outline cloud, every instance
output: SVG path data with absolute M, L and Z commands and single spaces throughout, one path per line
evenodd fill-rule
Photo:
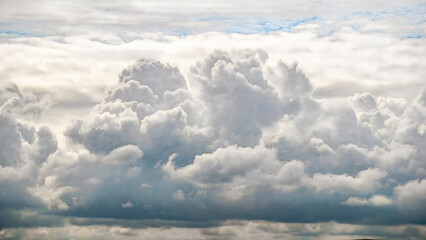
M 230 52 L 216 51 L 194 65 L 186 79 L 176 67 L 150 59 L 142 59 L 122 71 L 118 84 L 109 88 L 103 101 L 96 105 L 89 114 L 69 127 L 65 134 L 73 141 L 80 144 L 77 151 L 60 150 L 51 155 L 41 168 L 37 183 L 30 192 L 43 201 L 49 209 L 70 214 L 103 217 L 119 216 L 134 217 L 139 214 L 144 217 L 159 217 L 158 212 L 167 212 L 160 217 L 184 219 L 180 211 L 200 211 L 207 218 L 219 205 L 224 209 L 235 208 L 234 203 L 242 200 L 247 208 L 238 214 L 243 217 L 251 215 L 251 210 L 278 207 L 298 209 L 305 204 L 317 204 L 318 199 L 326 199 L 346 209 L 354 205 L 394 206 L 391 210 L 381 209 L 392 216 L 395 206 L 389 203 L 396 197 L 386 193 L 398 184 L 423 174 L 424 168 L 420 160 L 423 153 L 418 151 L 416 145 L 402 137 L 408 134 L 405 126 L 418 127 L 422 125 L 422 91 L 412 103 L 400 98 L 378 97 L 366 92 L 343 99 L 312 99 L 314 88 L 305 74 L 295 65 L 290 66 L 281 61 L 274 64 L 268 63 L 268 54 L 261 50 L 239 50 Z M 282 205 L 266 199 L 259 205 L 253 204 L 265 194 L 283 200 Z M 226 211 L 215 211 L 215 216 L 222 219 L 235 217 L 234 213 Z M 123 206 L 128 202 L 132 203 L 133 213 L 124 212 Z M 316 219 L 333 219 L 334 214 L 319 215 Z M 256 218 L 273 219 L 273 215 L 255 214 Z M 291 202 L 290 196 L 303 200 L 307 202 Z M 109 196 L 110 201 L 97 204 L 105 196 Z M 112 208 L 109 213 L 102 212 L 101 208 Z M 361 212 L 358 220 L 366 217 Z M 340 216 L 341 221 L 349 216 Z
M 33 93 L 24 91 L 22 93 L 16 85 L 11 85 L 1 89 L 2 95 L 7 97 L 6 101 L 1 101 L 0 112 L 0 185 L 4 192 L 1 197 L 2 204 L 0 208 L 0 211 L 7 211 L 7 209 L 36 208 L 40 207 L 40 200 L 35 196 L 28 192 L 27 188 L 32 187 L 38 174 L 38 168 L 48 157 L 51 154 L 57 150 L 58 146 L 55 134 L 46 126 L 37 127 L 30 121 L 39 118 L 44 111 L 48 109 L 50 103 L 37 99 Z
M 127 202 L 120 205 L 124 208 L 130 208 L 134 206 L 132 202 L 128 201 Z
M 186 0 L 175 3 L 164 1 L 127 2 L 43 1 L 32 1 L 29 9 L 27 0 L 1 1 L 0 50 L 4 56 L 0 61 L 0 238 L 11 239 L 71 238 L 118 239 L 188 239 L 234 238 L 249 239 L 352 239 L 356 238 L 405 239 L 425 239 L 424 177 L 426 173 L 426 117 L 424 4 L 417 1 L 394 2 L 384 1 L 288 1 L 219 1 L 196 4 Z
M 186 88 L 186 85 L 184 77 L 176 67 L 172 67 L 168 64 L 165 65 L 153 59 L 141 59 L 136 63 L 123 70 L 119 77 L 119 82 L 128 82 L 131 80 L 135 80 L 139 82 L 142 86 L 145 86 L 152 90 L 154 94 L 163 97 L 165 91 L 173 92 L 174 91 L 182 88 Z
M 255 146 L 261 136 L 261 127 L 272 123 L 284 115 L 294 112 L 298 109 L 298 104 L 297 100 L 291 100 L 289 96 L 279 97 L 277 92 L 264 77 L 261 66 L 261 62 L 266 60 L 267 56 L 265 52 L 261 51 L 252 52 L 250 51 L 244 51 L 229 53 L 217 51 L 212 54 L 203 62 L 192 68 L 191 87 L 197 90 L 200 96 L 200 100 L 204 103 L 207 108 L 206 115 L 209 126 L 217 133 L 217 141 L 225 142 L 225 144 L 237 144 L 243 146 Z M 298 87 L 289 82 L 278 83 L 292 90 Z M 281 63 L 280 70 L 286 71 L 287 66 Z M 307 81 L 294 78 L 293 82 L 303 81 Z M 292 79 L 292 76 L 287 76 L 281 79 Z M 297 76 L 298 73 L 292 73 Z
M 391 24 L 395 28 L 404 30 L 400 25 L 408 21 L 410 26 L 408 33 L 412 32 L 409 36 L 416 36 L 416 21 L 410 15 L 421 17 L 422 4 L 417 1 L 410 1 L 390 3 L 381 0 L 369 1 L 348 1 L 344 3 L 337 1 L 309 1 L 302 4 L 294 1 L 283 1 L 269 0 L 261 3 L 254 1 L 235 1 L 231 3 L 224 1 L 208 1 L 203 4 L 196 4 L 187 0 L 168 8 L 174 3 L 170 1 L 161 2 L 149 1 L 143 4 L 135 2 L 123 3 L 116 0 L 101 4 L 96 2 L 90 3 L 64 1 L 52 6 L 46 1 L 42 0 L 37 1 L 36 7 L 29 9 L 22 8 L 29 2 L 22 0 L 13 4 L 2 2 L 3 8 L 1 12 L 4 21 L 13 26 L 5 28 L 3 34 L 17 36 L 63 34 L 81 34 L 99 31 L 109 34 L 113 32 L 136 32 L 140 31 L 178 33 L 185 34 L 209 30 L 210 31 L 253 32 L 260 31 L 269 32 L 275 30 L 291 30 L 301 24 L 323 18 L 332 19 L 345 15 L 354 15 L 352 24 L 356 24 L 360 17 L 370 17 L 374 20 L 365 27 L 364 31 L 387 30 Z M 119 44 L 123 39 L 105 36 L 99 37 L 98 41 Z M 45 25 L 45 29 L 34 29 L 27 27 L 31 22 L 38 25 Z M 398 24 L 392 17 L 397 17 L 402 23 Z M 146 12 L 143 16 L 138 15 L 140 11 Z M 85 15 L 80 9 L 86 8 Z
M 20 115 L 27 118 L 39 118 L 43 112 L 47 110 L 51 107 L 53 103 L 49 96 L 44 94 L 40 100 L 31 92 L 21 92 L 17 86 L 18 85 L 11 84 L 8 86 L 6 85 L 0 92 L 2 96 L 0 100 L 1 105 L 0 112 L 5 113 L 16 115 Z M 5 99 L 2 98 L 5 97 Z
M 47 157 L 58 149 L 58 145 L 55 134 L 48 128 L 48 127 L 44 126 L 37 131 L 36 135 L 36 139 L 34 143 L 35 147 L 35 152 L 34 161 L 38 163 L 40 163 L 44 161 Z
M 14 119 L 10 115 L 0 114 L 0 126 L 2 130 L 2 134 L 0 136 L 0 147 L 1 149 L 0 154 L 1 166 L 11 166 L 15 164 L 20 161 L 21 136 L 19 134 L 17 125 Z
M 70 207 L 59 197 L 65 194 L 70 192 L 74 189 L 69 186 L 58 186 L 58 180 L 56 176 L 49 176 L 44 179 L 44 185 L 35 187 L 28 189 L 30 194 L 41 199 L 41 200 L 46 206 L 50 211 L 52 208 L 56 208 L 60 210 L 66 210 Z
M 411 211 L 417 211 L 415 210 L 424 208 L 426 188 L 426 181 L 422 179 L 423 180 L 417 180 L 409 181 L 408 183 L 401 185 L 396 186 L 394 189 L 397 201 L 399 204 L 403 205 L 403 207 L 408 209 Z
M 289 191 L 294 190 L 303 185 L 307 177 L 304 171 L 304 164 L 300 161 L 295 160 L 287 163 L 280 162 L 276 157 L 276 151 L 261 147 L 251 148 L 244 148 L 233 146 L 225 148 L 220 148 L 211 154 L 196 155 L 193 163 L 182 168 L 176 169 L 172 158 L 161 168 L 173 178 L 190 182 L 203 188 L 215 190 L 219 189 L 221 194 L 226 197 L 232 199 L 237 200 L 259 188 L 266 185 Z
M 185 195 L 182 190 L 178 189 L 180 190 L 178 190 L 173 194 L 172 198 L 179 201 L 180 200 L 185 200 Z
M 355 178 L 350 176 L 344 175 L 321 174 L 319 173 L 314 174 L 313 179 L 313 184 L 317 192 L 318 191 L 328 191 L 333 192 L 340 191 L 338 192 L 347 191 L 365 192 L 367 193 L 375 191 L 380 185 L 379 181 L 384 178 L 387 174 L 379 169 L 373 169 L 369 168 L 369 169 L 359 172 Z
M 100 239 L 114 239 L 118 238 L 135 239 L 145 238 L 154 239 L 186 239 L 190 238 L 205 239 L 217 238 L 272 239 L 311 239 L 324 238 L 331 239 L 378 238 L 384 238 L 394 240 L 408 237 L 415 240 L 424 238 L 424 227 L 417 225 L 399 225 L 391 227 L 384 226 L 345 224 L 333 222 L 311 223 L 282 223 L 263 221 L 252 221 L 236 220 L 221 222 L 218 225 L 194 227 L 189 228 L 170 225 L 166 222 L 160 222 L 161 225 L 156 225 L 155 221 L 149 222 L 140 222 L 133 220 L 126 220 L 127 225 L 120 225 L 123 221 L 118 219 L 108 223 L 105 219 L 99 219 L 92 222 L 97 224 L 82 225 L 76 224 L 65 224 L 61 226 L 37 228 L 13 229 L 14 228 L 3 229 L 0 233 L 0 237 L 8 239 L 37 239 L 47 237 L 85 239 L 89 238 Z M 77 222 L 77 219 L 65 219 L 71 222 Z M 148 225 L 150 227 L 139 227 Z M 132 228 L 133 225 L 138 227 Z
M 108 155 L 104 157 L 104 162 L 108 164 L 122 164 L 133 163 L 135 162 L 143 156 L 143 152 L 136 146 L 131 145 L 127 145 L 115 149 L 111 151 Z
M 343 98 L 317 99 L 313 97 L 315 86 L 297 64 L 287 64 L 282 59 L 271 63 L 267 51 L 243 49 L 230 51 L 214 51 L 203 60 L 195 62 L 185 76 L 178 67 L 151 59 L 141 59 L 121 72 L 118 83 L 108 88 L 103 99 L 86 114 L 69 125 L 65 132 L 66 144 L 61 145 L 53 132 L 46 127 L 37 128 L 21 120 L 22 115 L 9 113 L 0 115 L 7 136 L 0 147 L 15 146 L 2 155 L 4 184 L 10 190 L 17 186 L 13 196 L 3 197 L 11 207 L 14 199 L 26 196 L 29 200 L 21 205 L 53 214 L 88 218 L 153 219 L 188 221 L 203 221 L 237 219 L 261 219 L 271 221 L 331 221 L 359 223 L 421 223 L 422 211 L 413 211 L 406 207 L 410 202 L 413 209 L 422 208 L 420 201 L 410 197 L 413 188 L 411 181 L 421 179 L 425 172 L 422 133 L 425 113 L 422 90 L 414 99 L 377 96 L 366 92 Z M 229 230 L 224 229 L 204 232 L 210 234 Z M 377 214 L 371 216 L 371 206 Z
M 384 206 L 389 205 L 393 203 L 393 201 L 385 196 L 381 195 L 373 195 L 371 198 L 367 199 L 355 197 L 351 197 L 349 198 L 344 202 L 342 204 L 353 206 L 373 205 L 374 206 Z
M 38 131 L 32 126 L 24 122 L 26 119 L 39 118 L 43 112 L 50 108 L 51 102 L 48 96 L 44 96 L 40 101 L 30 92 L 21 92 L 16 85 L 11 84 L 6 86 L 0 90 L 1 96 L 6 98 L 0 100 L 0 127 L 1 131 L 0 138 L 0 164 L 3 166 L 11 166 L 15 167 L 23 163 L 25 159 L 28 155 L 34 155 L 35 161 L 39 162 L 45 160 L 50 153 L 56 151 L 57 147 L 56 137 L 47 126 L 40 127 Z

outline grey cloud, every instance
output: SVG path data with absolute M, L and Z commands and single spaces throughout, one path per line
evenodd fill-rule
M 120 225 L 124 220 L 119 220 L 107 221 L 99 219 L 92 219 L 94 224 L 97 221 L 98 225 L 74 225 L 77 219 L 67 219 L 71 224 L 49 228 L 29 228 L 25 229 L 7 228 L 0 232 L 2 238 L 7 239 L 37 239 L 51 237 L 66 239 L 114 239 L 118 238 L 133 239 L 147 238 L 152 239 L 226 239 L 230 238 L 241 239 L 307 239 L 330 238 L 357 239 L 361 238 L 386 239 L 395 240 L 405 238 L 416 240 L 424 239 L 424 227 L 420 225 L 399 225 L 390 227 L 386 226 L 358 225 L 352 224 L 344 224 L 333 222 L 309 223 L 280 223 L 264 221 L 248 221 L 238 220 L 220 222 L 216 225 L 208 226 L 192 222 L 192 226 L 197 224 L 197 228 L 181 226 L 169 225 L 164 221 L 152 224 L 146 221 L 126 221 L 129 225 Z M 132 222 L 137 226 L 132 229 Z M 148 226 L 140 228 L 138 226 Z
M 211 154 L 204 154 L 195 157 L 193 164 L 184 167 L 176 170 L 172 159 L 162 168 L 173 177 L 178 178 L 187 179 L 196 183 L 208 185 L 218 183 L 229 182 L 234 178 L 245 177 L 248 173 L 251 177 L 255 177 L 250 173 L 253 171 L 275 171 L 280 164 L 276 159 L 274 151 L 262 147 L 254 148 L 242 148 L 234 146 L 232 146 L 225 148 L 220 148 Z M 269 161 L 268 164 L 264 162 Z M 261 169 L 265 167 L 268 169 Z
M 12 166 L 19 162 L 21 158 L 20 153 L 21 142 L 22 142 L 15 119 L 12 118 L 12 116 L 5 114 L 0 114 L 0 126 L 1 130 L 0 141 L 0 160 L 2 166 Z
M 377 107 L 376 99 L 370 94 L 365 92 L 361 94 L 356 94 L 352 97 L 348 98 L 351 100 L 355 103 L 355 106 L 367 111 L 371 110 Z
M 298 68 L 297 63 L 290 67 L 281 61 L 277 62 L 277 70 L 269 69 L 268 73 L 270 74 L 272 79 L 270 80 L 274 87 L 278 91 L 280 95 L 292 98 L 309 97 L 312 92 L 312 87 L 309 80 L 302 71 Z
M 395 190 L 395 194 L 398 202 L 400 204 L 406 205 L 404 206 L 409 209 L 415 211 L 418 209 L 424 209 L 425 205 L 424 206 L 425 201 L 426 191 L 426 181 L 422 179 L 422 180 L 418 179 L 420 180 L 414 180 L 407 183 L 403 185 L 396 186 L 394 190 Z
M 0 211 L 0 229 L 11 228 L 18 228 L 20 227 L 25 228 L 48 227 L 59 227 L 64 225 L 64 218 L 60 216 L 48 215 L 42 215 L 37 212 L 33 211 L 20 211 L 12 209 L 4 209 Z M 5 237 L 3 236 L 0 235 L 0 237 Z
M 51 108 L 55 110 L 60 109 L 66 109 L 66 110 L 90 107 L 91 108 L 98 103 L 98 95 L 103 94 L 105 90 L 103 86 L 93 87 L 89 93 L 84 89 L 75 89 L 65 86 L 50 86 L 46 87 L 42 86 L 36 87 L 27 87 L 22 90 L 31 92 L 35 95 L 37 99 L 41 99 L 44 96 L 49 96 L 53 103 Z
M 0 98 L 0 103 L 2 103 L 0 108 L 0 112 L 12 114 L 16 114 L 21 115 L 26 117 L 39 118 L 43 112 L 49 109 L 52 105 L 52 101 L 48 95 L 44 95 L 39 99 L 31 92 L 21 92 L 17 86 L 13 84 L 9 85 L 11 86 L 6 87 L 2 90 L 0 92 L 1 95 L 6 97 L 7 100 L 4 102 Z
M 83 209 L 92 209 L 94 216 L 117 216 L 136 217 L 122 208 L 122 203 L 131 202 L 134 214 L 144 212 L 142 218 L 158 216 L 159 212 L 168 212 L 162 217 L 184 219 L 175 205 L 184 211 L 190 203 L 207 217 L 216 209 L 214 216 L 221 218 L 236 217 L 230 212 L 217 211 L 218 205 L 227 210 L 237 200 L 244 201 L 254 212 L 254 201 L 264 194 L 285 199 L 286 193 L 298 198 L 308 198 L 307 202 L 316 206 L 315 199 L 331 198 L 333 202 L 349 212 L 363 204 L 341 204 L 349 199 L 369 202 L 366 206 L 377 207 L 386 199 L 393 199 L 392 190 L 397 184 L 422 175 L 424 168 L 412 143 L 397 141 L 403 121 L 413 121 L 422 116 L 413 111 L 422 107 L 416 99 L 411 110 L 403 111 L 409 103 L 403 99 L 376 97 L 369 93 L 357 94 L 347 99 L 314 100 L 310 94 L 314 91 L 307 78 L 296 66 L 287 66 L 281 60 L 276 66 L 265 66 L 267 55 L 261 51 L 244 50 L 231 52 L 216 51 L 193 67 L 188 77 L 191 88 L 186 87 L 186 81 L 176 68 L 151 60 L 141 60 L 123 71 L 119 84 L 109 90 L 104 101 L 93 108 L 88 117 L 70 127 L 67 133 L 74 141 L 81 143 L 94 154 L 73 156 L 73 168 L 78 167 L 80 179 L 60 164 L 60 156 L 53 158 L 42 172 L 47 176 L 54 176 L 55 184 L 49 186 L 41 181 L 38 190 L 42 192 L 44 188 L 58 194 L 47 202 L 57 206 L 67 204 L 64 210 L 81 216 Z M 118 159 L 126 159 L 118 169 L 102 165 L 102 173 L 90 174 L 102 157 L 107 160 L 128 145 L 144 153 Z M 248 209 L 239 214 L 266 219 L 283 218 L 271 215 L 254 214 Z M 99 191 L 108 184 L 112 189 L 127 187 L 119 194 Z M 394 220 L 395 206 L 379 210 Z M 113 198 L 102 206 L 94 206 L 98 200 L 107 195 Z M 304 203 L 292 203 L 287 199 L 285 203 L 300 211 Z M 315 216 L 319 219 L 332 219 L 336 212 Z M 266 209 L 275 204 L 267 201 L 257 208 Z M 113 206 L 114 211 L 102 214 L 102 207 Z M 368 212 L 360 211 L 358 220 L 368 218 Z M 77 188 L 84 183 L 91 183 L 84 189 Z M 141 182 L 152 187 L 141 189 Z M 194 219 L 206 219 L 194 213 Z M 338 216 L 342 221 L 349 216 Z M 419 126 L 419 120 L 411 123 Z M 122 176 L 115 181 L 113 176 Z M 68 186 L 72 188 L 61 193 Z M 278 131 L 269 131 L 275 127 Z M 157 188 L 163 191 L 155 193 Z
M 17 121 L 17 125 L 18 129 L 21 134 L 22 138 L 26 141 L 31 144 L 34 142 L 36 136 L 36 132 L 34 127 L 30 125 L 24 123 L 18 122 Z
M 148 86 L 142 85 L 138 82 L 134 80 L 130 80 L 125 83 L 124 83 L 122 87 L 117 87 L 112 90 L 108 93 L 108 97 L 105 99 L 108 101 L 113 101 L 117 99 L 121 99 L 124 101 L 129 102 L 131 101 L 144 102 L 148 104 L 153 104 L 158 100 L 158 96 L 154 94 L 152 90 Z
M 48 127 L 44 126 L 37 131 L 36 135 L 35 148 L 35 153 L 34 160 L 37 164 L 45 160 L 51 153 L 55 152 L 58 148 L 58 144 L 56 138 L 54 134 Z
M 0 77 L 25 84 L 46 84 L 45 88 L 30 92 L 13 84 L 0 90 L 0 238 L 23 239 L 115 239 L 119 238 L 150 239 L 299 239 L 336 238 L 425 239 L 425 214 L 426 136 L 426 90 L 418 91 L 424 86 L 423 39 L 408 39 L 409 35 L 422 36 L 424 24 L 424 6 L 417 1 L 390 2 L 382 0 L 363 2 L 328 1 L 325 9 L 320 2 L 275 1 L 220 1 L 197 4 L 183 0 L 171 7 L 164 1 L 125 2 L 49 1 L 31 1 L 31 9 L 27 0 L 0 1 L 3 31 L 0 36 L 5 56 Z M 117 84 L 108 89 L 102 100 L 100 94 L 124 62 L 142 53 L 147 56 L 182 56 L 170 60 L 181 69 L 152 59 L 143 58 L 122 71 Z M 187 63 L 217 45 L 224 48 L 254 46 L 267 47 L 272 59 L 262 50 L 215 51 L 186 72 Z M 58 115 L 78 117 L 62 137 Z M 275 33 L 246 35 L 240 32 L 270 32 Z M 218 30 L 239 34 L 210 33 Z M 286 62 L 276 59 L 282 52 Z M 152 30 L 171 33 L 143 33 Z M 38 121 L 46 110 L 49 116 Z M 285 64 L 296 59 L 300 64 Z M 84 33 L 90 36 L 69 36 Z M 50 86 L 64 83 L 64 87 Z
M 261 51 L 251 53 L 248 51 L 229 53 L 216 51 L 203 62 L 196 65 L 192 70 L 191 81 L 192 87 L 198 90 L 201 98 L 207 108 L 206 112 L 207 124 L 212 127 L 216 134 L 217 142 L 224 142 L 225 146 L 231 144 L 237 144 L 243 146 L 255 146 L 258 142 L 261 136 L 261 127 L 272 123 L 284 115 L 297 111 L 298 105 L 296 101 L 292 101 L 288 96 L 284 97 L 279 97 L 278 93 L 264 77 L 261 66 L 262 58 L 266 58 L 265 53 Z M 293 90 L 293 86 L 289 86 L 289 84 L 282 83 L 284 87 L 288 87 Z M 294 83 L 300 80 L 295 78 Z M 282 79 L 287 79 L 290 77 L 286 76 Z
M 0 109 L 0 186 L 2 190 L 0 199 L 1 199 L 0 211 L 6 211 L 1 214 L 9 214 L 6 209 L 13 208 L 29 208 L 31 209 L 43 207 L 38 198 L 29 193 L 27 189 L 33 185 L 38 173 L 38 168 L 46 159 L 49 155 L 57 150 L 57 144 L 56 137 L 48 127 L 35 128 L 32 124 L 27 122 L 32 117 L 37 117 L 44 111 L 47 106 L 42 100 L 38 101 L 32 93 L 22 92 L 14 85 L 10 88 L 6 88 L 6 92 L 11 93 L 10 98 L 4 102 Z M 7 224 L 2 221 L 2 225 Z
M 230 52 L 216 51 L 193 66 L 186 79 L 175 67 L 150 59 L 142 59 L 122 72 L 119 83 L 108 90 L 103 101 L 96 105 L 86 117 L 75 121 L 65 133 L 75 146 L 58 149 L 55 136 L 46 128 L 35 129 L 11 118 L 5 118 L 4 122 L 16 137 L 17 146 L 16 155 L 21 157 L 27 168 L 1 169 L 11 176 L 23 175 L 20 194 L 26 194 L 44 205 L 44 211 L 59 215 L 132 219 L 155 219 L 205 221 L 231 219 L 262 219 L 276 221 L 332 221 L 359 223 L 422 223 L 422 211 L 412 212 L 403 203 L 420 202 L 410 197 L 419 188 L 410 181 L 421 179 L 425 173 L 423 145 L 424 104 L 422 91 L 415 100 L 376 96 L 367 92 L 355 95 L 346 99 L 338 98 L 317 100 L 311 97 L 315 90 L 304 73 L 295 65 L 289 66 L 280 61 L 272 66 L 267 60 L 267 54 L 260 50 L 241 50 Z M 422 204 L 412 204 L 417 210 Z

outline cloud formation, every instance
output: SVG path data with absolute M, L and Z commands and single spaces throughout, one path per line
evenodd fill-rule
M 245 49 L 230 51 L 215 51 L 201 61 L 194 63 L 188 75 L 184 76 L 178 68 L 152 59 L 141 59 L 124 69 L 120 75 L 118 83 L 108 89 L 103 100 L 91 109 L 88 115 L 72 123 L 64 133 L 70 145 L 59 147 L 54 133 L 46 126 L 36 128 L 22 119 L 29 114 L 34 117 L 46 110 L 51 104 L 46 96 L 40 99 L 29 93 L 22 93 L 15 87 L 3 91 L 17 96 L 4 101 L 0 109 L 0 137 L 1 185 L 6 189 L 14 189 L 10 194 L 1 196 L 4 205 L 0 210 L 17 209 L 31 209 L 61 216 L 92 218 L 153 219 L 188 221 L 204 221 L 238 219 L 258 219 L 267 221 L 300 222 L 306 221 L 321 222 L 337 221 L 358 224 L 425 224 L 424 201 L 425 152 L 426 90 L 422 89 L 415 98 L 411 99 L 376 96 L 365 91 L 346 98 L 315 99 L 313 95 L 315 88 L 307 77 L 297 65 L 289 65 L 280 60 L 271 65 L 266 51 Z M 203 229 L 202 235 L 223 235 L 226 229 Z M 134 229 L 116 228 L 113 233 L 133 236 Z M 1 234 L 18 234 L 8 230 Z
M 0 186 L 0 239 L 252 239 L 425 239 L 426 84 L 425 2 L 416 0 L 388 2 L 383 0 L 331 1 L 223 1 L 116 1 L 100 2 L 90 1 L 0 0 Z

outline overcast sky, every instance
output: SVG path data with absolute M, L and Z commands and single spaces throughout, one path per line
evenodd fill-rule
M 426 234 L 426 32 L 426 1 L 274 1 L 101 1 L 0 1 L 0 239 L 319 239 L 345 239 L 368 238 L 395 239 L 426 239 Z

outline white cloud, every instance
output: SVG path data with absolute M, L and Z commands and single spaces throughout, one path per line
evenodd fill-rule
M 220 31 L 229 30 L 250 32 L 256 30 L 267 31 L 271 29 L 290 28 L 295 27 L 290 24 L 297 25 L 298 21 L 307 21 L 315 16 L 324 18 L 329 21 L 347 15 L 355 15 L 350 23 L 354 25 L 360 22 L 366 25 L 362 30 L 373 32 L 379 30 L 403 30 L 402 23 L 407 23 L 412 31 L 417 30 L 415 21 L 407 15 L 412 14 L 416 16 L 420 16 L 422 5 L 418 1 L 390 2 L 381 0 L 369 1 L 306 1 L 302 3 L 295 1 L 284 1 L 268 0 L 261 3 L 257 1 L 235 1 L 231 3 L 223 0 L 217 1 L 206 1 L 202 4 L 187 0 L 181 1 L 177 4 L 171 1 L 160 1 L 129 2 L 111 1 L 105 3 L 78 1 L 62 1 L 52 5 L 48 1 L 40 0 L 35 1 L 33 8 L 27 10 L 28 1 L 20 0 L 12 4 L 6 1 L 1 2 L 3 7 L 0 12 L 5 22 L 13 23 L 21 31 L 16 31 L 16 28 L 10 28 L 10 35 L 24 35 L 29 33 L 42 35 L 61 34 L 89 33 L 95 31 L 104 33 L 106 37 L 99 37 L 99 41 L 117 44 L 124 40 L 108 36 L 112 33 L 117 32 L 159 31 L 166 32 L 181 32 Z M 376 16 L 376 21 L 363 21 L 362 17 L 371 15 Z M 27 26 L 31 23 L 46 26 L 42 29 L 35 29 Z M 387 15 L 395 15 L 400 22 Z M 329 27 L 340 26 L 336 22 Z M 138 13 L 145 12 L 142 16 Z M 404 10 L 397 12 L 400 8 Z
M 384 206 L 389 205 L 393 203 L 392 199 L 389 199 L 388 197 L 381 195 L 373 195 L 371 198 L 367 199 L 355 197 L 351 197 L 346 200 L 343 204 L 353 206 L 373 205 L 374 206 Z
M 128 201 L 125 203 L 121 204 L 122 208 L 130 208 L 134 206 L 132 202 Z
M 145 86 L 161 98 L 166 91 L 172 92 L 182 88 L 186 88 L 185 80 L 183 76 L 180 72 L 178 68 L 172 67 L 168 64 L 165 65 L 153 59 L 141 59 L 134 64 L 124 69 L 121 73 L 119 77 L 119 81 L 124 83 L 129 81 L 134 80 L 138 81 L 142 86 Z M 134 91 L 134 86 L 131 86 Z
M 179 189 L 180 190 L 178 190 L 174 193 L 172 197 L 173 199 L 181 201 L 181 200 L 185 200 L 185 198 L 186 198 L 184 193 L 183 191 Z
M 412 210 L 410 211 L 415 211 L 421 209 L 425 207 L 426 191 L 426 180 L 416 180 L 410 181 L 405 184 L 396 186 L 394 189 L 394 193 L 399 204 L 403 207 Z
M 143 156 L 143 152 L 136 146 L 132 145 L 127 145 L 112 150 L 108 155 L 103 158 L 104 162 L 108 164 L 127 164 L 136 162 L 139 159 Z
M 370 193 L 381 187 L 380 181 L 388 174 L 386 172 L 379 169 L 373 168 L 369 168 L 369 169 L 359 172 L 356 177 L 345 175 L 324 174 L 318 173 L 314 174 L 312 178 L 312 183 L 316 190 L 317 191 L 326 191 L 331 192 L 342 191 L 346 191 L 350 192 L 353 191 L 363 193 Z

